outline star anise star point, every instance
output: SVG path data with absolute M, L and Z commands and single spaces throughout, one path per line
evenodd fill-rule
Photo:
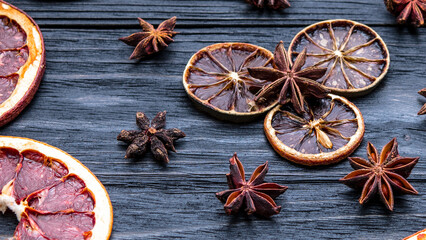
M 217 193 L 216 192 L 216 197 L 220 200 L 225 203 L 224 208 L 227 215 L 239 213 L 243 206 L 245 207 L 245 212 L 249 215 L 254 213 L 260 216 L 269 217 L 279 213 L 281 209 L 281 206 L 277 206 L 274 199 L 286 191 L 288 187 L 272 183 L 264 183 L 264 178 L 268 171 L 268 162 L 258 167 L 253 173 L 249 181 L 246 181 L 244 169 L 242 164 L 235 153 L 233 157 L 230 160 L 230 173 L 226 175 L 228 184 L 230 189 Z
M 316 67 L 302 68 L 305 63 L 307 56 L 305 48 L 298 56 L 293 64 L 281 40 L 274 51 L 274 68 L 260 67 L 248 69 L 251 76 L 263 80 L 271 81 L 271 83 L 262 89 L 256 96 L 255 101 L 258 101 L 272 92 L 279 90 L 281 88 L 279 96 L 279 100 L 280 104 L 285 104 L 289 101 L 292 103 L 296 112 L 301 113 L 305 112 L 304 103 L 305 105 L 305 95 L 312 96 L 319 98 L 323 98 L 327 96 L 328 90 L 316 81 L 326 74 L 327 68 Z M 291 94 L 290 98 L 287 97 Z
M 149 118 L 142 112 L 138 112 L 136 115 L 136 122 L 141 131 L 133 130 L 122 130 L 117 137 L 117 140 L 122 141 L 130 145 L 127 147 L 125 158 L 141 158 L 149 147 L 155 159 L 167 163 L 169 162 L 168 154 L 167 150 L 176 152 L 173 141 L 186 136 L 184 132 L 176 128 L 168 129 L 164 129 L 166 125 L 166 111 L 158 113 L 150 123 Z
M 397 23 L 403 24 L 408 22 L 418 27 L 423 26 L 425 22 L 424 18 L 426 10 L 426 0 L 384 0 L 390 12 L 397 15 Z
M 401 193 L 412 194 L 419 194 L 410 183 L 406 180 L 417 163 L 419 158 L 413 158 L 401 157 L 397 151 L 398 145 L 395 137 L 383 147 L 382 151 L 379 156 L 377 149 L 369 142 L 367 148 L 368 161 L 362 158 L 356 157 L 349 158 L 351 166 L 356 170 L 339 180 L 343 183 L 352 188 L 362 188 L 361 196 L 359 200 L 360 204 L 364 204 L 377 194 L 379 194 L 380 198 L 387 208 L 392 211 L 394 207 L 394 196 L 393 192 L 397 191 Z
M 419 111 L 418 114 L 418 115 L 422 115 L 426 114 L 426 102 Z M 418 93 L 424 97 L 426 97 L 426 88 L 423 89 L 418 92 Z
M 245 0 L 249 3 L 259 8 L 263 8 L 267 7 L 273 9 L 284 9 L 290 7 L 290 2 L 289 4 L 288 0 Z
M 128 45 L 136 47 L 129 59 L 139 59 L 158 52 L 166 48 L 170 43 L 174 42 L 173 37 L 178 33 L 172 30 L 174 30 L 176 23 L 176 17 L 173 17 L 167 20 L 166 20 L 159 25 L 156 30 L 152 25 L 141 18 L 138 18 L 139 23 L 143 31 L 135 33 L 127 37 L 124 37 L 119 39 Z

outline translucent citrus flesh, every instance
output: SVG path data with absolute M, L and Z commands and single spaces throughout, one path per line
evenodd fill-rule
M 0 16 L 0 88 L 0 104 L 2 103 L 10 97 L 16 86 L 19 78 L 19 74 L 16 74 L 22 66 L 27 62 L 28 58 L 29 52 L 28 48 L 26 44 L 27 35 L 19 25 L 13 20 L 5 16 Z
M 34 95 L 38 87 L 44 72 L 45 58 L 45 52 L 43 39 L 39 29 L 33 20 L 20 10 L 4 2 L 0 2 L 0 83 L 0 124 L 4 124 L 10 121 L 19 114 L 30 101 Z
M 323 99 L 319 100 L 312 100 L 310 103 L 310 112 L 302 115 L 297 114 L 290 106 L 284 106 L 274 115 L 271 126 L 275 129 L 277 137 L 286 145 L 304 154 L 316 154 L 326 152 L 332 152 L 342 147 L 348 143 L 351 137 L 356 133 L 358 126 L 356 117 L 352 109 L 342 104 L 341 102 L 330 99 Z M 323 140 L 320 138 L 328 138 L 332 143 L 330 146 L 326 144 L 327 140 Z M 327 136 L 322 136 L 323 133 Z
M 327 73 L 317 81 L 327 87 L 331 88 L 347 90 L 355 90 L 365 89 L 381 80 L 387 71 L 389 63 L 389 54 L 386 46 L 381 38 L 372 30 L 366 26 L 352 21 L 342 20 L 332 20 L 315 24 L 305 29 L 295 37 L 290 47 L 290 51 L 293 59 L 305 48 L 307 49 L 307 59 L 304 67 L 316 66 L 329 68 Z
M 14 238 L 19 239 L 37 238 L 42 239 L 79 239 L 83 240 L 90 239 L 108 239 L 112 225 L 112 208 L 107 193 L 99 182 L 81 163 L 57 149 L 31 140 L 7 137 L 0 137 L 0 210 L 4 211 L 6 206 L 16 213 L 20 222 L 15 231 Z M 51 157 L 47 153 L 63 159 Z
M 255 95 L 261 88 L 271 82 L 252 78 L 248 72 L 247 68 L 252 67 L 272 67 L 272 54 L 268 51 L 250 44 L 236 43 L 226 43 L 213 45 L 200 50 L 189 62 L 185 71 L 184 84 L 188 93 L 199 102 L 212 108 L 223 112 L 238 113 L 248 113 L 259 112 L 272 105 L 276 102 L 277 97 L 273 97 L 266 102 L 260 103 L 254 101 Z

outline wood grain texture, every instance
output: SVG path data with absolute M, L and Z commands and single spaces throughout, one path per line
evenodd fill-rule
M 154 1 L 142 0 L 101 0 L 81 1 L 15 0 L 10 2 L 28 12 L 41 26 L 47 49 L 47 67 L 44 79 L 34 100 L 18 118 L 0 130 L 0 134 L 33 138 L 61 148 L 80 160 L 92 170 L 106 186 L 114 206 L 114 227 L 111 239 L 207 238 L 272 239 L 399 239 L 426 227 L 426 154 L 424 150 L 426 142 L 426 117 L 415 115 L 425 101 L 416 91 L 425 87 L 426 29 L 415 30 L 396 26 L 393 18 L 386 10 L 381 0 L 327 1 L 301 0 L 291 1 L 293 7 L 282 11 L 259 11 L 239 0 L 158 0 Z M 347 160 L 328 167 L 307 168 L 289 163 L 274 152 L 263 134 L 262 119 L 246 124 L 235 124 L 219 121 L 194 108 L 183 89 L 181 76 L 188 59 L 199 49 L 217 42 L 249 42 L 272 50 L 280 39 L 289 44 L 294 35 L 308 24 L 330 18 L 347 18 L 371 25 L 383 37 L 389 48 L 392 58 L 389 74 L 372 94 L 353 100 L 364 115 L 366 127 L 365 139 L 353 156 L 365 157 L 367 140 L 380 148 L 393 137 L 398 137 L 401 155 L 421 158 L 408 181 L 421 193 L 417 196 L 405 195 L 396 197 L 395 211 L 390 214 L 378 200 L 361 207 L 357 202 L 360 194 L 339 183 L 338 179 L 352 170 Z M 225 215 L 221 204 L 213 194 L 227 188 L 225 175 L 228 171 L 228 160 L 234 152 L 238 152 L 248 174 L 267 160 L 270 164 L 270 170 L 266 180 L 289 186 L 289 190 L 277 199 L 277 203 L 283 206 L 282 213 L 267 220 L 245 216 L 230 217 Z M 161 110 L 167 110 L 168 126 L 182 129 L 188 136 L 176 142 L 177 153 L 170 153 L 170 165 L 157 164 L 149 153 L 140 161 L 123 159 L 126 146 L 114 140 L 121 129 L 136 129 L 135 111 L 144 111 L 151 117 Z M 135 17 L 142 17 L 156 24 L 174 15 L 179 16 L 176 30 L 180 32 L 167 50 L 151 58 L 138 62 L 127 60 L 133 50 L 116 39 L 139 30 Z M 18 221 L 9 211 L 5 216 L 0 217 L 0 238 L 12 235 Z

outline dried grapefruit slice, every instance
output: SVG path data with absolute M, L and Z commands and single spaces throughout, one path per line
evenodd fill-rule
M 1 0 L 0 1 L 0 127 L 12 120 L 29 104 L 38 88 L 45 69 L 45 50 L 43 38 L 39 28 L 32 18 L 22 11 L 15 7 Z
M 187 93 L 200 109 L 205 111 L 220 119 L 238 122 L 251 120 L 272 108 L 277 102 L 278 94 L 272 93 L 270 98 L 266 101 L 260 103 L 254 101 L 255 95 L 259 90 L 270 82 L 253 78 L 248 72 L 247 68 L 252 67 L 272 67 L 273 55 L 270 51 L 257 46 L 245 43 L 219 43 L 204 48 L 197 52 L 189 61 L 183 75 L 183 84 Z
M 299 115 L 290 104 L 282 105 L 278 105 L 267 114 L 264 123 L 264 130 L 267 137 L 272 146 L 282 157 L 299 164 L 311 166 L 318 165 L 325 165 L 338 162 L 351 154 L 359 145 L 363 138 L 365 129 L 363 117 L 361 113 L 357 107 L 346 99 L 337 95 L 329 94 L 327 98 L 321 99 L 307 99 L 307 112 Z
M 289 56 L 294 59 L 303 49 L 307 48 L 307 58 L 304 67 L 316 66 L 329 68 L 324 76 L 317 81 L 330 89 L 333 93 L 348 97 L 365 95 L 374 89 L 387 73 L 389 67 L 390 59 L 389 52 L 386 45 L 380 36 L 373 30 L 367 26 L 354 21 L 346 20 L 328 20 L 311 25 L 299 32 L 292 41 L 289 48 Z
M 108 194 L 104 187 L 90 171 L 76 159 L 61 150 L 41 142 L 24 138 L 0 136 L 0 211 L 4 211 L 8 208 L 14 212 L 20 221 L 15 231 L 14 237 L 18 240 L 31 239 L 58 239 L 71 240 L 108 239 L 111 233 L 113 220 L 112 207 Z

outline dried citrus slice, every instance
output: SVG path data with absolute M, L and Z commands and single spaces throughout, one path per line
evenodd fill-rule
M 360 96 L 368 93 L 379 84 L 388 71 L 390 60 L 389 52 L 386 45 L 380 36 L 368 26 L 349 20 L 328 20 L 311 25 L 299 32 L 292 41 L 289 48 L 290 57 L 295 58 L 303 49 L 307 48 L 307 58 L 304 67 L 316 66 L 329 68 L 324 76 L 317 81 L 330 89 L 333 93 L 349 97 L 354 96 Z
M 32 18 L 22 11 L 15 7 L 5 2 L 0 0 L 0 95 L 0 127 L 13 119 L 29 104 L 38 88 L 45 69 L 45 50 L 43 38 L 39 28 Z
M 426 240 L 426 229 L 424 229 L 403 239 L 404 240 Z
M 361 113 L 357 107 L 346 99 L 337 95 L 329 94 L 327 98 L 321 99 L 307 99 L 307 112 L 299 115 L 290 104 L 282 105 L 278 105 L 267 114 L 264 123 L 264 128 L 266 136 L 273 147 L 280 155 L 289 160 L 297 163 L 310 166 L 319 165 L 325 165 L 337 162 L 347 157 L 358 147 L 362 140 L 365 129 L 363 117 Z
M 4 211 L 8 208 L 14 212 L 20 221 L 14 233 L 15 239 L 56 239 L 71 240 L 108 239 L 111 233 L 113 220 L 111 203 L 107 192 L 102 184 L 90 171 L 76 159 L 61 150 L 41 142 L 24 138 L 0 136 L 0 211 Z
M 268 100 L 260 103 L 254 101 L 255 95 L 262 87 L 270 83 L 269 81 L 252 78 L 248 72 L 247 68 L 252 67 L 272 67 L 273 54 L 269 51 L 263 48 L 253 45 L 245 43 L 219 43 L 204 48 L 197 52 L 189 61 L 183 75 L 183 84 L 187 93 L 197 106 L 218 118 L 238 122 L 251 120 L 272 108 L 277 102 L 278 94 L 272 94 Z

